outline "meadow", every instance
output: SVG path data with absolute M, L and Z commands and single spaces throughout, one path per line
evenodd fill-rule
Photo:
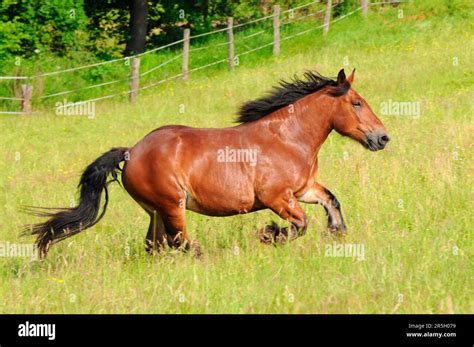
M 281 79 L 310 68 L 334 77 L 340 68 L 357 68 L 354 89 L 361 93 L 384 123 L 392 138 L 385 150 L 373 153 L 333 132 L 319 153 L 319 180 L 339 198 L 348 229 L 346 237 L 333 237 L 325 232 L 326 219 L 323 207 L 316 205 L 302 205 L 310 220 L 307 235 L 293 242 L 277 247 L 261 245 L 255 234 L 257 229 L 278 217 L 267 211 L 224 218 L 213 218 L 187 212 L 187 221 L 191 238 L 199 241 L 204 252 L 202 260 L 196 260 L 192 255 L 171 251 L 152 257 L 145 252 L 144 240 L 149 220 L 145 213 L 118 184 L 110 185 L 110 201 L 106 216 L 97 226 L 54 246 L 45 261 L 16 257 L 0 257 L 0 313 L 474 313 L 473 161 L 473 36 L 472 9 L 463 8 L 464 15 L 442 11 L 425 4 L 417 4 L 371 9 L 366 20 L 357 14 L 333 25 L 325 38 L 319 30 L 284 42 L 280 56 L 272 57 L 270 49 L 242 57 L 235 71 L 229 73 L 223 65 L 192 73 L 188 81 L 176 80 L 139 93 L 138 103 L 131 104 L 123 97 L 97 102 L 95 118 L 80 116 L 58 116 L 50 106 L 39 107 L 32 116 L 1 116 L 0 121 L 0 242 L 30 243 L 34 238 L 18 236 L 22 225 L 40 220 L 20 212 L 23 206 L 68 206 L 77 200 L 75 188 L 82 170 L 100 154 L 115 146 L 131 146 L 152 130 L 165 124 L 182 124 L 199 127 L 232 127 L 238 105 L 266 92 Z M 354 244 L 363 246 L 364 258 L 330 256 L 327 251 L 336 245 Z M 418 114 L 382 114 L 383 106 L 391 102 L 409 102 L 419 106 Z

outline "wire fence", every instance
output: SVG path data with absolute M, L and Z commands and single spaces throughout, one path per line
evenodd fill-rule
M 186 28 L 183 39 L 147 51 L 136 55 L 59 70 L 42 73 L 31 76 L 0 76 L 0 80 L 6 80 L 23 81 L 31 84 L 23 84 L 21 89 L 22 93 L 21 97 L 0 96 L 0 100 L 21 102 L 22 111 L 0 111 L 0 114 L 31 114 L 32 88 L 32 82 L 47 77 L 89 69 L 120 62 L 131 65 L 131 74 L 127 77 L 47 94 L 39 96 L 35 99 L 42 100 L 77 93 L 87 90 L 91 90 L 124 82 L 131 82 L 127 90 L 75 102 L 72 104 L 77 105 L 108 99 L 119 96 L 129 95 L 132 102 L 139 91 L 151 88 L 169 81 L 180 78 L 187 80 L 189 73 L 205 69 L 215 65 L 227 63 L 231 71 L 240 57 L 273 46 L 273 54 L 278 55 L 280 51 L 280 42 L 289 40 L 316 30 L 323 28 L 323 33 L 327 33 L 330 24 L 336 23 L 362 10 L 366 16 L 368 6 L 389 4 L 396 5 L 406 1 L 396 1 L 374 2 L 370 3 L 366 0 L 361 0 L 361 6 L 332 20 L 331 13 L 336 6 L 340 5 L 342 1 L 335 1 L 327 0 L 327 2 L 314 1 L 282 11 L 278 5 L 274 6 L 272 14 L 243 23 L 234 24 L 232 19 L 227 27 L 191 36 Z M 140 73 L 139 66 L 141 57 L 178 45 L 183 44 L 182 52 L 176 54 L 172 57 Z M 189 53 L 207 50 L 212 50 L 227 45 L 227 56 L 223 58 L 189 69 Z M 182 59 L 182 72 L 139 87 L 139 78 L 148 76 L 161 69 L 180 60 Z M 313 17 L 324 14 L 324 23 L 307 29 L 286 35 L 280 38 L 280 28 Z M 199 47 L 190 47 L 190 40 L 225 33 L 228 39 L 224 42 L 213 43 Z M 245 30 L 249 25 L 267 23 L 271 21 L 273 25 L 266 28 L 259 27 L 257 32 L 242 34 L 237 40 L 234 36 L 236 29 Z M 246 45 L 252 39 L 266 34 L 274 36 L 272 40 L 253 48 Z M 246 50 L 234 53 L 236 43 L 243 46 Z M 316 4 L 325 5 L 323 9 L 316 9 Z M 280 22 L 282 14 L 288 19 Z M 316 11 L 311 11 L 311 7 L 315 7 Z M 69 103 L 57 107 L 66 107 Z

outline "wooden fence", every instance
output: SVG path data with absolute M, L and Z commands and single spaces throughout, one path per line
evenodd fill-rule
M 236 58 L 266 47 L 273 46 L 273 55 L 279 55 L 281 42 L 317 29 L 322 28 L 322 34 L 326 36 L 329 31 L 333 8 L 342 2 L 342 0 L 326 0 L 325 8 L 305 16 L 306 17 L 319 14 L 324 15 L 323 24 L 280 39 L 280 22 L 282 13 L 288 13 L 321 2 L 315 1 L 283 11 L 282 12 L 279 5 L 273 6 L 273 13 L 265 17 L 235 25 L 233 18 L 229 17 L 225 28 L 192 36 L 189 28 L 183 30 L 183 39 L 174 42 L 131 57 L 122 58 L 56 71 L 44 73 L 33 76 L 2 76 L 0 80 L 21 80 L 26 82 L 21 85 L 21 97 L 4 97 L 0 96 L 0 100 L 9 100 L 20 101 L 22 111 L 0 111 L 0 114 L 32 114 L 32 106 L 33 87 L 31 82 L 36 78 L 60 74 L 94 67 L 119 61 L 131 60 L 129 78 L 97 84 L 70 91 L 64 91 L 43 96 L 41 99 L 67 94 L 85 89 L 104 86 L 123 81 L 129 79 L 129 90 L 119 93 L 77 102 L 73 104 L 90 102 L 128 94 L 130 102 L 136 102 L 140 90 L 146 89 L 176 78 L 189 79 L 190 72 L 199 70 L 217 64 L 227 62 L 229 70 L 234 70 Z M 227 35 L 227 58 L 189 70 L 190 46 L 191 40 L 200 37 L 220 33 L 224 31 Z M 236 55 L 234 49 L 234 29 L 250 24 L 264 21 L 273 20 L 273 40 L 263 45 Z M 140 56 L 183 43 L 182 44 L 182 53 L 171 59 L 145 72 L 140 73 Z M 146 86 L 140 87 L 140 76 L 143 76 L 164 66 L 180 57 L 182 58 L 182 73 L 159 81 Z M 347 17 L 360 10 L 365 18 L 370 5 L 398 4 L 404 1 L 389 1 L 370 3 L 366 0 L 360 0 L 360 7 L 332 21 L 334 23 Z

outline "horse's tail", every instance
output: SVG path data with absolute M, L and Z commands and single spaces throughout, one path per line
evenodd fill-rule
M 78 188 L 80 188 L 80 199 L 79 203 L 76 207 L 70 208 L 51 209 L 47 208 L 29 208 L 28 211 L 35 215 L 49 218 L 47 221 L 26 227 L 25 232 L 30 233 L 37 236 L 36 243 L 42 257 L 46 256 L 50 245 L 67 238 L 95 225 L 105 214 L 108 201 L 107 178 L 111 174 L 113 178 L 111 181 L 116 181 L 120 183 L 117 178 L 117 171 L 120 162 L 124 161 L 128 148 L 113 148 L 95 160 L 86 168 L 82 174 Z M 105 202 L 101 214 L 99 215 L 101 195 L 103 190 L 105 190 Z

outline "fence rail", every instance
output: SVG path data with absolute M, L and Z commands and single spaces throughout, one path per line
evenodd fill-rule
M 184 29 L 183 39 L 131 56 L 74 67 L 61 70 L 46 72 L 31 76 L 0 76 L 0 80 L 17 80 L 26 81 L 21 87 L 21 97 L 0 96 L 0 100 L 17 101 L 21 102 L 22 111 L 0 111 L 0 114 L 31 114 L 32 84 L 27 82 L 40 78 L 87 69 L 119 62 L 131 62 L 131 73 L 128 77 L 63 91 L 47 94 L 37 98 L 41 100 L 106 86 L 128 81 L 130 85 L 128 90 L 72 103 L 75 105 L 107 99 L 128 94 L 131 102 L 135 101 L 140 90 L 147 89 L 178 78 L 185 80 L 189 78 L 189 73 L 227 62 L 230 70 L 234 69 L 236 59 L 256 51 L 272 46 L 274 55 L 278 55 L 280 51 L 280 42 L 288 40 L 322 28 L 325 36 L 329 30 L 329 25 L 336 23 L 362 10 L 362 14 L 366 17 L 369 6 L 390 4 L 397 5 L 407 1 L 398 1 L 370 2 L 366 0 L 360 0 L 361 6 L 331 21 L 332 10 L 342 2 L 339 0 L 325 0 L 326 7 L 316 11 L 303 14 L 296 18 L 295 11 L 303 9 L 309 11 L 308 7 L 325 1 L 314 1 L 282 11 L 278 5 L 274 5 L 272 14 L 243 23 L 234 24 L 232 17 L 228 18 L 227 27 L 220 29 L 196 35 L 190 35 L 190 29 Z M 145 71 L 140 73 L 140 57 L 168 48 L 178 45 L 183 43 L 182 52 L 167 60 Z M 217 60 L 204 65 L 189 69 L 189 53 L 227 46 L 227 58 Z M 182 60 L 182 72 L 141 87 L 139 85 L 140 77 L 146 76 L 181 58 Z M 323 24 L 280 38 L 280 27 L 324 13 L 324 20 Z M 235 42 L 240 42 L 267 33 L 273 32 L 273 40 L 257 47 L 235 53 Z M 262 22 L 267 20 L 272 22 L 272 28 L 265 29 L 242 37 L 236 40 L 234 34 L 235 29 Z M 191 48 L 190 40 L 220 33 L 226 34 L 227 38 L 226 42 Z M 288 15 L 288 20 L 280 21 L 282 14 Z

